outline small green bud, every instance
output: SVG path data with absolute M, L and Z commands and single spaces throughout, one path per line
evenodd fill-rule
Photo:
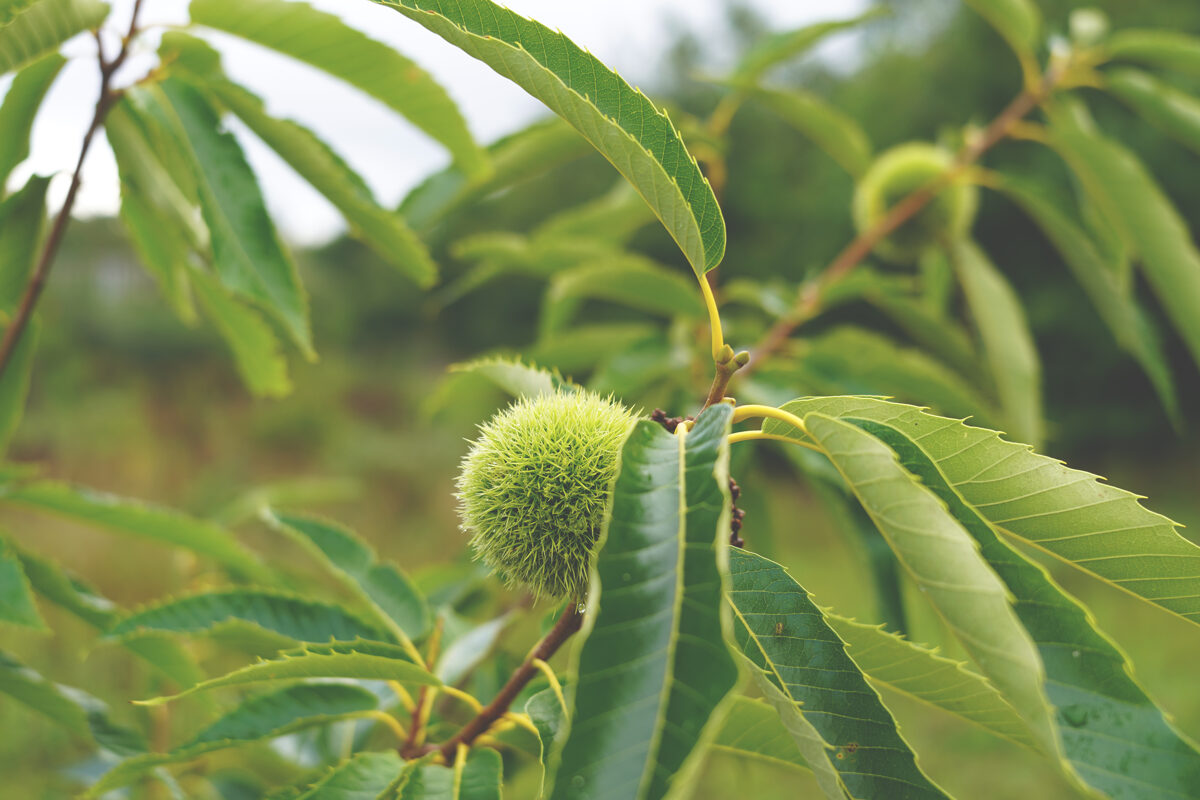
M 519 400 L 481 426 L 481 433 L 463 460 L 457 483 L 460 516 L 477 556 L 512 585 L 524 585 L 536 595 L 578 596 L 583 593 L 618 465 L 618 453 L 634 421 L 632 413 L 617 402 L 585 392 L 560 392 Z
M 853 199 L 853 218 L 860 233 L 870 228 L 887 215 L 890 209 L 910 194 L 920 189 L 953 167 L 953 155 L 933 144 L 913 142 L 894 147 L 879 156 L 860 180 Z M 943 237 L 959 238 L 968 231 L 974 219 L 978 201 L 976 188 L 960 179 L 942 191 L 920 211 L 877 245 L 875 251 L 878 256 L 897 263 L 911 263 Z

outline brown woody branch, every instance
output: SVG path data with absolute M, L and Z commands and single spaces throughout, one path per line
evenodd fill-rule
M 17 310 L 0 343 L 0 377 L 7 369 L 20 338 L 26 329 L 46 283 L 48 275 L 70 220 L 71 214 L 82 180 L 82 170 L 93 140 L 112 106 L 120 96 L 120 92 L 112 88 L 112 77 L 128 58 L 132 42 L 137 33 L 137 26 L 142 0 L 135 0 L 128 32 L 123 39 L 118 53 L 110 62 L 105 58 L 99 35 L 96 35 L 101 79 L 99 95 L 91 122 L 83 138 L 79 155 L 64 202 L 53 223 L 45 244 L 26 287 Z
M 1026 115 L 1045 100 L 1066 71 L 1068 63 L 1053 64 L 1036 86 L 1024 89 L 978 136 L 971 139 L 957 154 L 952 166 L 936 178 L 908 195 L 893 207 L 877 222 L 846 246 L 819 276 L 803 291 L 793 312 L 780 320 L 769 330 L 756 348 L 746 373 L 756 370 L 767 357 L 782 347 L 796 327 L 811 319 L 819 310 L 823 289 L 843 278 L 874 250 L 877 245 L 918 213 L 985 153 L 1013 132 Z
M 573 601 L 569 603 L 554 627 L 530 653 L 493 700 L 484 708 L 454 736 L 441 745 L 427 747 L 425 753 L 439 750 L 446 764 L 451 765 L 455 761 L 459 744 L 470 745 L 475 739 L 488 731 L 507 711 L 517 696 L 539 671 L 533 662 L 537 660 L 548 661 L 566 640 L 580 629 L 583 616 Z

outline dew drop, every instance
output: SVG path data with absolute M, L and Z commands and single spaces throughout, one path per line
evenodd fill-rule
M 585 781 L 584 777 L 580 775 L 575 775 L 571 780 L 571 784 L 573 788 L 580 789 L 585 785 Z
M 1088 710 L 1085 706 L 1079 705 L 1070 705 L 1060 709 L 1060 714 L 1064 721 L 1071 726 L 1077 728 L 1082 727 L 1088 722 Z
M 1081 654 L 1079 650 L 1073 650 L 1072 653 L 1072 657 L 1077 659 L 1080 658 Z
M 576 609 L 576 613 L 581 615 L 585 613 L 587 609 L 586 603 L 582 602 L 578 602 Z M 576 776 L 580 780 L 582 780 L 582 777 Z

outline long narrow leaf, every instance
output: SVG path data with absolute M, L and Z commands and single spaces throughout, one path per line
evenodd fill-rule
M 472 748 L 464 761 L 457 762 L 453 768 L 434 764 L 416 763 L 404 780 L 395 800 L 501 800 L 502 763 L 499 751 L 488 748 Z
M 149 630 L 185 633 L 206 631 L 230 622 L 243 622 L 300 642 L 352 641 L 360 638 L 375 641 L 387 641 L 387 635 L 340 607 L 274 591 L 230 589 L 196 594 L 180 598 L 163 600 L 135 611 L 121 619 L 108 633 L 114 638 Z
M 1176 523 L 1143 507 L 1135 494 L 1101 483 L 1097 476 L 1065 466 L 1062 462 L 1034 453 L 1025 445 L 1006 441 L 995 432 L 970 426 L 905 405 L 860 396 L 795 400 L 783 407 L 799 417 L 814 412 L 839 417 L 872 420 L 893 426 L 920 443 L 954 489 L 998 531 L 1039 548 L 1130 593 L 1200 625 L 1200 547 L 1179 535 Z M 763 430 L 804 440 L 804 435 L 784 423 L 768 421 Z
M 280 0 L 256 0 L 253 4 L 235 0 L 191 0 L 190 13 L 193 22 L 239 36 L 307 63 L 356 87 L 401 114 L 428 135 L 445 146 L 471 179 L 484 178 L 489 171 L 488 161 L 471 136 L 461 112 L 442 86 L 416 64 L 392 48 L 348 26 L 338 16 L 317 10 L 305 3 Z
M 900 465 L 896 456 L 883 442 L 847 422 L 809 410 L 804 419 L 808 434 L 837 468 L 926 597 L 973 660 L 993 682 L 1029 726 L 1039 744 L 1054 754 L 1058 751 L 1049 703 L 1043 690 L 1044 672 L 1034 645 L 1011 606 L 1007 589 L 980 555 L 977 543 L 935 496 Z
M 877 6 L 853 18 L 817 23 L 793 30 L 776 33 L 763 38 L 743 54 L 731 76 L 733 81 L 744 84 L 755 83 L 770 69 L 790 59 L 798 57 L 832 34 L 848 29 L 888 13 L 887 6 Z
M 247 685 L 252 683 L 321 678 L 347 678 L 367 680 L 390 680 L 419 685 L 439 685 L 439 681 L 425 669 L 414 664 L 406 651 L 399 647 L 378 642 L 357 640 L 326 645 L 308 644 L 299 649 L 281 653 L 279 658 L 260 661 L 222 676 L 201 682 L 178 694 L 138 701 L 140 705 L 159 705 L 198 692 L 223 687 Z
M 1151 66 L 1165 68 L 1200 76 L 1200 37 L 1179 31 L 1159 29 L 1125 29 L 1114 33 L 1104 44 L 1103 51 L 1108 57 L 1116 60 L 1133 61 Z
M 404 763 L 395 752 L 361 752 L 335 767 L 306 789 L 297 794 L 289 795 L 290 800 L 373 800 L 387 796 L 386 792 L 399 780 Z
M 46 627 L 37 608 L 30 584 L 18 555 L 6 539 L 0 539 L 0 621 L 46 631 Z
M 983 554 L 1014 596 L 1016 612 L 1037 645 L 1046 671 L 1046 693 L 1057 709 L 1056 721 L 1065 756 L 1085 782 L 1112 797 L 1154 798 L 1173 795 L 1181 796 L 1200 784 L 1200 751 L 1182 737 L 1132 678 L 1132 667 L 1113 642 L 1098 631 L 1088 611 L 1056 584 L 1046 571 L 1004 543 L 978 511 L 965 502 L 919 444 L 895 427 L 866 420 L 857 423 L 891 445 L 906 466 L 932 490 L 979 543 Z
M 35 117 L 47 92 L 67 60 L 58 53 L 51 53 L 25 67 L 15 77 L 0 107 L 0 196 L 4 195 L 4 187 L 13 168 L 28 157 L 31 130 Z
M 979 334 L 1009 431 L 1017 439 L 1039 445 L 1043 435 L 1040 362 L 1023 309 L 1013 288 L 977 245 L 964 241 L 952 245 L 952 260 L 965 294 L 969 310 Z
M 45 200 L 50 178 L 33 176 L 26 182 L 25 186 L 0 202 L 0 310 L 10 315 L 14 312 L 25 290 L 35 267 L 40 251 L 46 214 Z
M 915 757 L 885 706 L 846 652 L 845 645 L 829 627 L 805 590 L 779 565 L 753 553 L 733 549 L 730 558 L 732 587 L 728 598 L 736 613 L 735 639 L 747 659 L 757 668 L 755 675 L 790 730 L 800 723 L 810 736 L 792 736 L 829 800 L 841 800 L 843 796 L 869 798 L 890 796 L 903 790 L 909 798 L 947 798 L 947 794 L 930 781 L 916 764 Z
M 767 703 L 745 697 L 736 697 L 733 702 L 709 750 L 728 753 L 739 759 L 749 758 L 792 769 L 808 772 L 808 764 L 801 755 L 795 742 L 782 722 L 779 713 Z
M 93 28 L 98 28 L 108 14 L 109 6 L 98 0 L 36 0 L 0 29 L 0 75 L 28 64 L 53 51 L 73 36 Z
M 59 515 L 81 523 L 95 525 L 117 533 L 132 535 L 191 550 L 197 554 L 209 557 L 247 576 L 267 577 L 269 572 L 254 554 L 242 547 L 228 531 L 213 524 L 187 516 L 177 511 L 161 508 L 98 491 L 51 481 L 35 481 L 22 484 L 11 484 L 0 489 L 0 501 Z
M 487 0 L 400 0 L 396 3 L 377 0 L 434 32 L 509 78 L 574 126 L 633 184 L 659 217 L 699 276 L 721 262 L 725 247 L 725 225 L 712 190 L 669 119 L 642 94 L 567 37 Z
M 813 93 L 797 89 L 782 90 L 758 88 L 752 91 L 752 96 L 809 139 L 856 179 L 863 174 L 871 163 L 872 145 L 867 135 L 856 121 Z
M 1150 74 L 1136 69 L 1126 67 L 1106 71 L 1104 87 L 1111 93 L 1127 104 L 1143 119 L 1163 131 L 1194 151 L 1200 152 L 1200 99 L 1179 90 Z
M 589 600 L 591 625 L 579 654 L 570 725 L 550 796 L 556 800 L 581 796 L 657 800 L 666 794 L 669 783 L 686 786 L 688 757 L 712 732 L 705 733 L 713 713 L 737 680 L 736 667 L 725 644 L 724 576 L 728 534 L 727 436 L 732 408 L 722 403 L 705 411 L 686 435 L 670 435 L 658 423 L 638 421 L 623 449 L 608 521 L 594 570 L 595 581 Z
M 378 698 L 365 688 L 344 684 L 301 684 L 275 692 L 250 698 L 200 732 L 188 742 L 166 753 L 149 753 L 125 760 L 109 771 L 85 793 L 84 797 L 96 797 L 132 782 L 148 771 L 157 767 L 191 760 L 212 751 L 272 738 L 341 720 L 364 717 L 377 708 Z

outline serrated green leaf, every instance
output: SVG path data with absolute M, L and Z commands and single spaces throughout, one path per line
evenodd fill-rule
M 139 259 L 167 298 L 176 314 L 184 321 L 191 322 L 196 318 L 188 283 L 189 244 L 162 209 L 154 206 L 128 182 L 122 181 L 120 216 Z
M 973 660 L 994 683 L 1033 732 L 1036 741 L 1051 753 L 1059 753 L 1053 729 L 1050 706 L 1043 689 L 1045 674 L 1034 645 L 1011 606 L 1007 589 L 980 555 L 977 543 L 931 491 L 909 474 L 886 444 L 851 424 L 811 410 L 803 417 L 809 436 L 833 463 L 888 541 L 899 560 Z
M 364 752 L 358 754 L 332 769 L 318 781 L 305 790 L 294 796 L 293 800 L 373 800 L 389 797 L 386 793 L 397 781 L 405 764 L 395 752 Z
M 1200 76 L 1200 37 L 1190 34 L 1172 30 L 1126 29 L 1114 33 L 1103 45 L 1103 51 L 1109 58 L 1136 62 Z
M 1089 785 L 1112 797 L 1151 798 L 1182 795 L 1200 784 L 1200 752 L 1174 730 L 1167 719 L 1132 678 L 1132 666 L 1111 640 L 1098 631 L 1087 609 L 1058 586 L 1046 571 L 1002 541 L 983 516 L 966 502 L 917 443 L 896 428 L 880 422 L 855 421 L 859 425 L 888 443 L 912 472 L 937 495 L 978 542 L 985 557 L 1013 594 L 1015 610 L 1037 645 L 1046 671 L 1046 693 L 1057 709 L 1056 720 L 1064 754 L 1077 774 Z
M 66 61 L 64 57 L 56 52 L 45 56 L 27 66 L 16 75 L 0 106 L 0 197 L 4 192 L 4 187 L 13 168 L 28 157 L 31 131 L 34 120 L 45 96 Z
M 487 748 L 473 748 L 469 752 L 465 761 L 452 767 L 430 764 L 417 764 L 399 790 L 396 800 L 501 800 L 502 762 L 498 751 Z
M 1186 222 L 1139 159 L 1125 147 L 1094 132 L 1056 120 L 1051 129 L 1051 143 L 1089 190 L 1099 194 L 1121 219 L 1148 280 L 1166 311 L 1167 315 L 1191 352 L 1194 360 L 1200 364 L 1200 300 L 1200 256 Z
M 21 12 L 38 0 L 0 0 L 0 26 L 6 25 L 10 22 Z
M 639 420 L 625 443 L 593 575 L 584 643 L 579 650 L 577 678 L 570 691 L 573 707 L 551 798 L 634 798 L 655 800 L 688 785 L 693 752 L 701 752 L 712 735 L 713 714 L 737 680 L 737 670 L 725 642 L 728 626 L 724 604 L 729 516 L 727 436 L 733 407 L 722 403 L 703 412 L 687 435 L 672 435 L 655 422 Z
M 769 70 L 785 61 L 799 56 L 830 35 L 890 13 L 886 6 L 877 6 L 860 15 L 849 19 L 823 22 L 784 32 L 775 33 L 763 38 L 743 54 L 732 75 L 732 80 L 738 83 L 755 83 Z
M 1061 462 L 1032 452 L 1027 445 L 1005 441 L 997 433 L 929 414 L 915 407 L 870 398 L 844 397 L 803 399 L 784 404 L 783 409 L 799 416 L 814 412 L 833 416 L 882 422 L 918 440 L 953 488 L 999 532 L 1023 541 L 1116 586 L 1200 625 L 1200 547 L 1179 535 L 1174 522 L 1141 506 L 1138 496 L 1100 482 L 1096 475 L 1068 468 Z M 786 423 L 766 421 L 764 431 L 806 440 Z
M 360 638 L 375 641 L 388 641 L 388 635 L 338 606 L 275 591 L 231 589 L 201 593 L 179 598 L 160 601 L 130 613 L 113 626 L 107 634 L 112 638 L 145 631 L 194 632 L 206 631 L 228 622 L 243 622 L 300 642 L 352 641 Z
M 37 609 L 30 584 L 17 553 L 4 538 L 0 538 L 0 622 L 6 622 L 41 630 L 48 630 Z
M 1200 152 L 1200 100 L 1141 70 L 1124 67 L 1105 71 L 1104 76 L 1104 88 L 1131 107 L 1141 118 L 1196 152 Z
M 1118 276 L 1106 264 L 1102 256 L 1088 236 L 1072 222 L 1070 218 L 1042 196 L 1035 188 L 1006 175 L 997 187 L 1021 207 L 1042 230 L 1061 256 L 1122 349 L 1134 356 L 1153 385 L 1168 416 L 1175 420 L 1179 420 L 1179 408 L 1169 367 L 1159 337 L 1135 299 L 1121 288 Z
M 1040 36 L 1041 16 L 1037 6 L 1030 0 L 963 0 L 969 6 L 987 21 L 1001 36 L 1017 55 L 1028 74 L 1031 67 L 1035 67 L 1034 54 Z
M 475 374 L 482 375 L 503 390 L 517 398 L 530 397 L 562 391 L 577 391 L 579 387 L 562 377 L 557 371 L 543 369 L 531 364 L 527 365 L 519 360 L 500 357 L 492 357 L 452 365 L 448 371 L 452 373 Z
M 300 730 L 346 719 L 366 716 L 377 708 L 378 698 L 365 688 L 344 684 L 303 684 L 250 698 L 203 730 L 188 742 L 166 753 L 149 753 L 125 760 L 108 772 L 85 793 L 84 797 L 96 797 L 127 784 L 154 768 L 191 760 L 212 751 L 277 737 Z
M 880 626 L 863 624 L 827 611 L 824 619 L 847 645 L 849 656 L 871 681 L 956 715 L 997 735 L 1030 747 L 1036 747 L 1024 722 L 986 679 L 967 667 L 965 663 L 942 656 L 935 651 L 887 631 Z
M 242 547 L 228 531 L 211 523 L 189 517 L 179 512 L 82 487 L 52 481 L 38 480 L 0 487 L 0 501 L 55 514 L 83 523 L 98 526 L 117 533 L 134 535 L 174 546 L 181 547 L 211 558 L 247 576 L 269 577 L 269 572 L 254 554 Z
M 1020 301 L 1011 285 L 980 248 L 972 242 L 963 241 L 951 245 L 951 259 L 965 295 L 969 311 L 979 335 L 994 382 L 1007 428 L 1015 438 L 1039 446 L 1043 436 L 1040 360 Z
M 399 215 L 380 206 L 363 180 L 331 148 L 308 129 L 291 120 L 278 119 L 268 114 L 261 99 L 248 90 L 228 79 L 221 68 L 220 54 L 201 39 L 179 32 L 166 32 L 159 50 L 162 60 L 191 78 L 218 102 L 239 117 L 253 132 L 342 213 L 353 235 L 361 239 L 389 264 L 422 286 L 428 286 L 436 280 L 437 269 L 426 247 L 407 226 Z
M 920 350 L 900 347 L 885 337 L 861 328 L 842 326 L 801 342 L 795 350 L 798 378 L 815 389 L 812 394 L 849 394 L 886 395 L 904 401 L 922 401 L 945 413 L 961 416 L 973 416 L 984 424 L 997 418 L 997 411 L 967 381 Z
M 736 697 L 713 742 L 709 749 L 728 753 L 740 759 L 756 759 L 779 766 L 808 772 L 809 768 L 791 735 L 783 724 L 777 711 L 767 703 L 745 697 Z
M 461 0 L 452 4 L 441 0 L 376 0 L 434 32 L 512 80 L 574 126 L 636 187 L 680 247 L 698 276 L 720 264 L 725 248 L 724 224 L 715 196 L 670 120 L 643 95 L 564 35 L 486 0 Z
M 45 198 L 50 179 L 34 175 L 28 180 L 24 187 L 0 202 L 0 310 L 10 314 L 16 309 L 35 267 L 41 248 L 46 215 L 45 208 Z
M 889 711 L 848 656 L 844 644 L 827 624 L 805 590 L 779 565 L 753 553 L 734 548 L 730 552 L 731 591 L 727 595 L 735 616 L 735 642 L 755 669 L 754 675 L 795 738 L 795 743 L 829 799 L 842 800 L 844 796 L 869 798 L 890 796 L 902 788 L 910 798 L 947 798 L 946 794 L 928 779 L 917 765 L 913 753 L 899 733 Z M 797 722 L 811 735 L 795 735 Z
M 124 756 L 146 751 L 145 738 L 138 732 L 112 722 L 104 703 L 81 690 L 55 683 L 0 650 L 0 692 L 58 723 L 77 736 L 90 737 L 103 748 L 115 754 Z
M 304 62 L 344 81 L 383 103 L 447 148 L 459 166 L 473 179 L 484 178 L 489 172 L 488 160 L 474 140 L 460 111 L 443 87 L 415 63 L 392 48 L 346 25 L 335 15 L 317 10 L 305 3 L 263 0 L 249 4 L 234 0 L 191 0 L 190 11 L 192 22 L 236 35 Z
M 0 28 L 0 75 L 28 64 L 57 49 L 62 44 L 77 34 L 100 26 L 108 14 L 109 6 L 98 0 L 36 0 Z
M 242 380 L 253 395 L 265 397 L 282 397 L 290 393 L 292 388 L 288 375 L 288 367 L 279 342 L 272 329 L 254 309 L 238 300 L 213 277 L 199 270 L 192 270 L 190 274 L 191 283 L 205 313 L 229 347 Z
M 569 323 L 585 299 L 592 298 L 606 300 L 650 313 L 668 316 L 703 317 L 706 310 L 695 283 L 643 256 L 630 253 L 581 265 L 556 274 L 549 284 L 545 295 L 540 323 L 541 337 L 552 337 Z
M 490 176 L 474 181 L 456 163 L 431 175 L 411 190 L 401 203 L 398 212 L 420 231 L 430 231 L 437 223 L 446 221 L 475 201 L 593 152 L 592 146 L 573 128 L 558 117 L 540 121 L 500 139 L 488 146 L 487 157 L 493 168 Z
M 860 177 L 871 163 L 873 149 L 870 140 L 857 122 L 814 93 L 799 89 L 782 90 L 758 88 L 751 90 L 751 95 L 815 144 L 853 177 Z
M 295 650 L 281 652 L 278 659 L 262 660 L 219 677 L 200 682 L 177 694 L 139 701 L 140 705 L 159 705 L 191 694 L 216 688 L 286 680 L 321 678 L 348 678 L 368 680 L 395 680 L 403 683 L 438 686 L 441 682 L 423 668 L 413 663 L 409 654 L 403 648 L 375 641 L 355 640 L 325 645 L 309 644 Z
M 171 115 L 167 123 L 191 168 L 203 216 L 210 233 L 214 271 L 224 285 L 239 296 L 252 301 L 277 319 L 305 355 L 313 359 L 307 297 L 291 257 L 281 242 L 268 213 L 256 179 L 234 135 L 222 129 L 218 115 L 199 90 L 175 76 L 143 90 L 155 97 L 164 114 Z
M 299 542 L 324 563 L 375 612 L 376 619 L 393 633 L 399 641 L 409 649 L 415 660 L 419 660 L 410 640 L 422 637 L 430 627 L 430 612 L 425 598 L 399 569 L 390 563 L 378 561 L 375 551 L 355 534 L 344 527 L 313 517 L 266 512 L 263 517 L 277 529 Z

